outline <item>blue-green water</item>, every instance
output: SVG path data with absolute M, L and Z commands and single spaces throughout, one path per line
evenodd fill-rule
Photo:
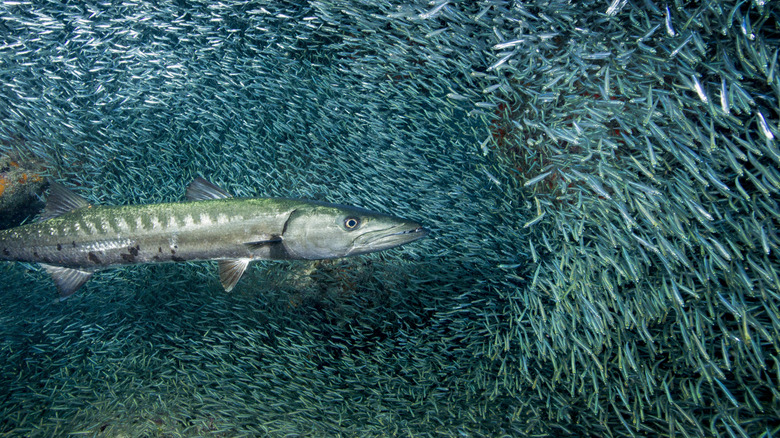
M 327 262 L 270 262 L 253 265 L 231 295 L 224 294 L 212 263 L 132 267 L 100 272 L 71 300 L 53 305 L 55 286 L 42 270 L 14 263 L 0 265 L 0 434 L 17 436 L 773 436 L 780 426 L 780 281 L 778 277 L 779 97 L 777 8 L 769 2 L 654 3 L 636 2 L 270 2 L 6 2 L 0 6 L 0 132 L 2 206 L 17 212 L 9 197 L 46 176 L 62 181 L 96 204 L 129 204 L 179 200 L 191 178 L 201 174 L 236 195 L 300 197 L 356 205 L 420 221 L 433 230 L 430 238 L 384 253 Z

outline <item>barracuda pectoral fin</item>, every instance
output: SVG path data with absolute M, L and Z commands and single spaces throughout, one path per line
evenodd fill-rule
M 268 238 L 264 240 L 249 242 L 245 242 L 244 245 L 253 253 L 261 253 L 265 254 L 261 258 L 276 260 L 281 260 L 290 258 L 281 236 L 268 236 Z
M 236 259 L 222 260 L 218 261 L 220 281 L 226 292 L 230 292 L 235 286 L 245 271 L 252 259 L 248 258 L 242 258 L 240 259 Z
M 44 268 L 52 277 L 57 287 L 60 296 L 59 300 L 63 301 L 68 298 L 85 283 L 89 280 L 93 273 L 93 272 L 45 264 L 41 263 L 40 266 Z
M 54 182 L 50 182 L 50 193 L 47 199 L 47 203 L 44 212 L 40 215 L 39 220 L 41 221 L 60 216 L 68 212 L 81 208 L 91 206 L 86 200 L 59 183 Z

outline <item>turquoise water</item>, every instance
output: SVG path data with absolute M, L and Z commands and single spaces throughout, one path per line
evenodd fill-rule
M 231 295 L 223 292 L 213 263 L 138 266 L 100 272 L 68 302 L 52 304 L 56 289 L 43 270 L 17 263 L 2 263 L 0 277 L 0 433 L 10 436 L 756 436 L 771 436 L 779 430 L 780 282 L 778 278 L 778 48 L 777 8 L 757 2 L 691 4 L 640 2 L 417 2 L 116 2 L 33 5 L 13 1 L 0 5 L 0 141 L 3 201 L 39 176 L 60 180 L 95 204 L 131 204 L 182 200 L 186 184 L 200 174 L 238 196 L 284 196 L 350 204 L 416 220 L 433 230 L 429 238 L 384 253 L 325 262 L 266 262 L 253 265 Z

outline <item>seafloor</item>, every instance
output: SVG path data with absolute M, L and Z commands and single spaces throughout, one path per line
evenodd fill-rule
M 410 4 L 382 1 L 8 1 L 0 3 L 0 202 L 4 226 L 30 219 L 47 177 L 61 181 L 96 204 L 128 204 L 180 200 L 190 180 L 200 174 L 238 195 L 299 197 L 356 205 L 420 221 L 433 230 L 429 238 L 385 253 L 325 262 L 265 262 L 254 265 L 231 295 L 223 293 L 212 263 L 141 266 L 99 272 L 74 298 L 54 304 L 55 286 L 41 269 L 21 263 L 0 264 L 0 435 L 33 437 L 264 436 L 375 437 L 588 436 L 771 437 L 780 432 L 779 109 L 780 87 L 778 6 L 772 1 L 422 1 Z

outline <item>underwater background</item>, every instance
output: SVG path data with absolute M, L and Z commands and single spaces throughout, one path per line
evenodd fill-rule
M 780 430 L 779 124 L 778 8 L 772 1 L 418 1 L 50 1 L 6 0 L 0 4 L 0 216 L 6 229 L 41 210 L 46 177 L 63 182 L 93 203 L 112 205 L 182 200 L 186 185 L 199 174 L 238 196 L 284 196 L 356 205 L 418 221 L 433 229 L 428 239 L 379 254 L 329 261 L 256 262 L 231 294 L 222 292 L 214 263 L 147 265 L 102 271 L 67 302 L 53 304 L 56 288 L 43 270 L 20 263 L 0 263 L 0 435 L 5 436 L 289 436 L 595 436 L 775 436 Z

